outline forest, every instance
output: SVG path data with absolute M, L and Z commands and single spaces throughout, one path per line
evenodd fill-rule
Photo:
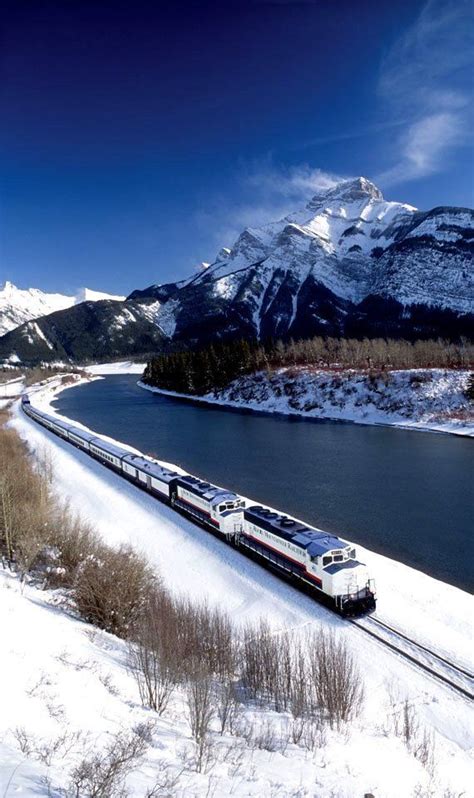
M 307 340 L 283 342 L 270 340 L 265 343 L 241 339 L 233 342 L 217 343 L 196 351 L 191 350 L 157 355 L 148 362 L 143 377 L 145 383 L 163 389 L 193 395 L 201 395 L 224 388 L 239 376 L 263 370 L 273 370 L 285 367 L 299 367 L 338 370 L 352 369 L 373 372 L 387 371 L 396 369 L 439 368 L 470 368 L 474 362 L 474 345 L 466 340 L 456 344 L 441 340 L 421 340 L 413 342 L 390 339 L 355 339 L 315 337 Z

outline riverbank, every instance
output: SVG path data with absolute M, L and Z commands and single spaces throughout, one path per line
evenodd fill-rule
M 188 396 L 160 389 L 139 381 L 140 387 L 150 391 L 201 402 L 268 413 L 275 413 L 317 419 L 330 419 L 348 421 L 361 424 L 378 424 L 410 429 L 449 433 L 474 438 L 474 404 L 468 401 L 465 393 L 471 372 L 466 370 L 426 369 L 383 372 L 376 375 L 349 370 L 337 371 L 302 368 L 285 368 L 274 371 L 243 376 L 225 388 L 202 396 Z

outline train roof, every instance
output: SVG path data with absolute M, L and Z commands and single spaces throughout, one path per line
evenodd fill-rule
M 114 443 L 108 441 L 104 441 L 101 437 L 94 436 L 89 439 L 90 444 L 95 446 L 100 449 L 119 458 L 121 458 L 129 452 L 125 449 Z
M 69 432 L 74 435 L 85 441 L 89 441 L 97 437 L 92 433 L 77 427 L 71 426 L 69 428 Z
M 178 477 L 178 473 L 161 465 L 157 462 L 149 460 L 142 456 L 129 453 L 123 457 L 123 461 L 129 464 L 149 475 L 165 482 L 169 482 Z
M 299 521 L 259 505 L 255 505 L 244 510 L 244 517 L 264 529 L 278 536 L 307 551 L 310 556 L 320 556 L 336 549 L 344 549 L 348 544 L 329 533 L 308 526 Z
M 185 475 L 178 478 L 178 484 L 180 484 L 192 493 L 205 499 L 212 505 L 218 504 L 223 501 L 234 501 L 240 498 L 238 495 L 227 490 L 211 484 L 191 475 Z
M 38 414 L 49 421 L 53 424 L 65 430 L 69 430 L 72 425 L 54 416 L 49 415 L 40 411 L 35 408 L 32 409 L 38 413 Z

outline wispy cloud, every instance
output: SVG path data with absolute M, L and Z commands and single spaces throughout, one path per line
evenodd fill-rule
M 452 148 L 466 140 L 470 102 L 467 90 L 471 80 L 473 63 L 472 8 L 470 0 L 429 0 L 415 22 L 395 44 L 382 63 L 378 89 L 380 97 L 385 106 L 388 118 L 395 120 L 402 118 L 407 120 L 405 128 L 395 142 L 396 161 L 377 176 L 376 180 L 384 186 L 424 177 L 442 170 L 447 165 Z
M 195 216 L 195 220 L 199 226 L 212 228 L 216 247 L 233 244 L 239 234 L 248 226 L 256 227 L 281 218 L 307 203 L 310 198 L 319 192 L 329 189 L 347 177 L 323 171 L 305 164 L 289 167 L 275 163 L 270 155 L 261 160 L 241 161 L 238 166 L 236 181 L 239 191 L 237 200 L 229 201 L 228 197 L 215 197 L 211 208 L 208 204 L 205 211 L 201 209 Z

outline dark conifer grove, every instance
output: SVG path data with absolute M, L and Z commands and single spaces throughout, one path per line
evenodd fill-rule
M 158 355 L 148 362 L 143 377 L 145 383 L 167 390 L 190 395 L 201 395 L 224 388 L 239 376 L 263 370 L 273 370 L 284 367 L 301 367 L 331 369 L 379 370 L 427 368 L 469 368 L 474 362 L 474 345 L 467 341 L 455 344 L 440 340 L 422 340 L 413 342 L 389 339 L 353 339 L 316 337 L 306 340 L 285 342 L 279 341 L 257 342 L 243 339 L 226 343 L 215 343 L 205 348 Z

